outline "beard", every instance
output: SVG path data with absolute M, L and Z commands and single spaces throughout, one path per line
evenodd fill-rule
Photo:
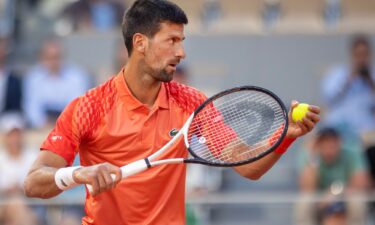
M 153 77 L 154 77 L 155 80 L 162 82 L 168 82 L 172 81 L 174 72 L 167 72 L 166 69 L 162 69 L 162 70 L 155 72 Z

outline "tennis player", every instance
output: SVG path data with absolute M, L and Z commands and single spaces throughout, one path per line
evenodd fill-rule
M 120 166 L 146 157 L 167 143 L 175 133 L 175 129 L 181 127 L 194 109 L 206 99 L 205 95 L 193 88 L 172 81 L 176 67 L 186 55 L 183 45 L 184 37 L 184 26 L 189 22 L 185 14 L 176 4 L 163 0 L 137 0 L 125 14 L 122 26 L 123 35 L 129 56 L 129 61 L 119 73 L 105 83 L 91 90 L 71 102 L 58 119 L 55 127 L 41 146 L 41 150 L 25 181 L 24 188 L 28 197 L 50 198 L 77 184 L 90 184 L 93 188 L 93 194 L 86 197 L 85 210 L 87 215 L 83 219 L 82 224 L 141 225 L 151 224 L 156 225 L 185 224 L 184 198 L 185 194 L 185 178 L 186 168 L 182 165 L 171 165 L 155 167 L 139 174 L 127 178 L 120 182 Z M 311 131 L 319 120 L 319 108 L 312 105 L 303 122 L 299 123 L 290 122 L 287 136 L 275 152 L 256 162 L 235 168 L 239 174 L 250 179 L 258 179 L 272 167 L 295 139 Z M 167 158 L 188 157 L 182 143 L 163 155 Z M 71 167 L 73 160 L 79 152 L 81 167 Z M 110 174 L 116 174 L 116 180 L 112 180 Z M 55 182 L 62 180 L 67 182 Z M 294 102 L 291 107 L 298 103 Z

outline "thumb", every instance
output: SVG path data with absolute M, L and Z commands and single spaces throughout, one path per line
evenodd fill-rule
M 291 110 L 292 110 L 296 107 L 298 107 L 296 106 L 300 103 L 296 100 L 292 100 L 291 103 Z

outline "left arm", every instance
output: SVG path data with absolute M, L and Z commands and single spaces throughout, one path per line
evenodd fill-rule
M 234 167 L 235 171 L 242 176 L 253 180 L 257 180 L 267 172 L 281 157 L 283 152 L 289 147 L 293 140 L 306 134 L 311 131 L 319 120 L 320 108 L 316 106 L 310 106 L 305 118 L 303 118 L 302 122 L 293 122 L 291 114 L 293 109 L 298 105 L 299 102 L 293 101 L 291 106 L 292 110 L 291 109 L 288 116 L 289 118 L 289 123 L 288 130 L 286 136 L 283 141 L 280 145 L 275 151 L 264 157 L 252 163 L 236 167 Z

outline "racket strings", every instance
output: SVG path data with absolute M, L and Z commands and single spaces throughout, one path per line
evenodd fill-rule
M 263 152 L 262 148 L 263 149 L 267 149 L 271 146 L 269 145 L 270 141 L 269 139 L 270 133 L 263 141 L 259 141 L 255 144 L 249 145 L 242 139 L 238 138 L 233 141 L 233 137 L 229 137 L 227 136 L 220 140 L 225 143 L 231 143 L 224 147 L 231 149 L 232 148 L 242 147 L 241 148 L 243 152 L 237 156 L 250 155 L 255 158 L 259 153 Z M 213 150 L 211 145 L 208 144 L 205 148 L 201 149 L 202 150 L 200 156 L 202 158 L 216 161 L 218 158 L 222 161 L 228 162 L 239 161 L 239 158 L 233 158 L 234 150 L 230 151 L 222 151 L 221 146 L 216 145 Z M 254 132 L 247 132 L 241 136 L 247 135 Z M 245 152 L 243 146 L 248 147 Z M 242 157 L 241 160 L 247 160 Z M 195 146 L 192 148 L 196 149 Z M 218 152 L 220 154 L 218 157 Z
M 228 109 L 226 110 L 226 114 L 237 114 L 237 116 L 233 118 L 233 120 L 231 123 L 232 126 L 238 126 L 239 124 L 243 122 L 243 118 L 245 118 L 249 115 L 245 114 L 247 112 L 240 112 L 232 107 L 232 109 Z M 198 120 L 203 122 L 203 124 L 208 124 L 209 122 L 211 126 L 217 126 L 210 129 L 217 128 L 219 127 L 218 123 L 212 123 L 213 119 L 208 116 L 206 116 L 210 114 L 207 113 L 206 115 L 200 115 L 200 117 Z M 193 127 L 193 130 L 198 130 L 202 123 L 194 123 L 196 124 L 191 124 L 190 127 Z M 282 118 L 283 114 L 283 111 L 279 111 L 281 112 L 275 112 L 278 113 L 277 118 Z M 243 101 L 244 100 L 240 98 L 240 100 L 236 102 L 232 102 L 232 104 L 227 107 L 230 107 L 236 104 L 241 101 Z M 209 110 L 205 110 L 206 113 Z M 236 120 L 238 124 L 236 124 Z
M 239 99 L 241 100 L 235 102 L 231 100 L 231 105 L 229 105 L 226 109 L 226 114 L 237 114 L 235 118 L 234 116 L 231 122 L 231 126 L 233 127 L 241 125 L 243 122 L 243 118 L 247 118 L 248 115 L 254 113 L 250 111 L 245 111 L 241 112 L 237 110 L 233 109 L 233 105 L 235 105 L 244 100 L 240 97 Z M 213 129 L 218 129 L 223 124 L 216 123 L 212 123 L 213 119 L 208 116 L 208 110 L 205 110 L 206 114 L 204 115 L 200 115 L 199 121 L 201 122 L 193 124 L 190 126 L 195 130 L 200 129 L 201 124 L 210 124 L 212 130 Z M 283 116 L 283 111 L 279 111 L 281 112 L 276 112 L 276 118 L 282 118 Z M 258 120 L 256 125 L 254 125 L 249 129 L 246 130 L 251 131 L 255 129 L 257 125 L 262 121 Z M 272 102 L 270 101 L 265 102 L 269 104 Z M 256 98 L 254 98 L 254 101 L 259 100 Z M 223 105 L 227 105 L 226 101 Z M 276 100 L 270 99 L 274 102 Z M 218 111 L 215 108 L 214 111 Z M 227 109 L 230 107 L 231 107 L 231 109 Z
M 197 156 L 207 161 L 215 163 L 233 163 L 250 159 L 257 156 L 270 148 L 271 143 L 275 143 L 274 139 L 278 140 L 282 134 L 274 134 L 285 122 L 285 114 L 279 103 L 270 95 L 254 90 L 242 90 L 224 95 L 214 100 L 205 106 L 194 118 L 189 128 L 188 137 L 190 148 Z
M 263 139 L 265 140 L 259 140 L 259 142 L 255 145 L 257 146 L 251 145 L 245 145 L 249 148 L 245 151 L 243 151 L 240 153 L 236 152 L 237 156 L 241 156 L 241 160 L 245 160 L 248 158 L 242 156 L 244 156 L 249 155 L 247 156 L 255 157 L 259 155 L 260 153 L 264 152 L 264 149 L 270 147 L 270 143 L 274 143 L 274 140 L 278 140 L 281 135 L 281 133 L 277 136 L 270 134 Z M 228 162 L 232 162 L 239 161 L 239 157 L 235 160 L 233 160 L 233 156 L 232 152 L 228 152 L 225 154 L 221 154 L 219 158 L 220 158 L 220 160 Z M 231 143 L 227 146 L 225 147 L 233 148 L 242 147 L 245 143 L 246 142 L 240 139 L 235 139 L 235 141 Z M 216 156 L 212 156 L 212 152 L 208 149 L 206 149 L 206 152 L 202 152 L 201 156 L 199 157 L 206 159 L 211 157 L 215 157 L 216 160 L 217 158 Z M 248 132 L 242 135 L 250 135 L 257 128 L 253 128 Z M 225 137 L 224 142 L 225 142 L 229 143 L 232 139 Z M 235 152 L 234 149 L 233 152 Z

